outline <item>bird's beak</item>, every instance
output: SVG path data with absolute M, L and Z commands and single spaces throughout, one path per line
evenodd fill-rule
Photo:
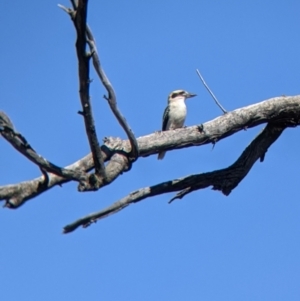
M 197 96 L 197 94 L 195 94 L 187 92 L 186 94 L 186 98 L 191 98 Z

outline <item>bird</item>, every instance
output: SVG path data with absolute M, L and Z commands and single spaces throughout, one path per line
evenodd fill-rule
M 188 98 L 192 98 L 198 95 L 191 93 L 184 90 L 175 90 L 169 94 L 168 99 L 168 105 L 164 111 L 163 118 L 162 131 L 174 130 L 178 128 L 182 128 L 184 124 L 186 118 L 187 112 L 185 101 Z M 158 153 L 158 160 L 162 160 L 164 158 L 166 151 L 163 151 Z

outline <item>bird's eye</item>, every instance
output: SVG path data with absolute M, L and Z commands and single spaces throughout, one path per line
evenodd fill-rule
M 173 93 L 171 96 L 171 98 L 174 98 L 178 96 L 180 94 L 178 93 Z

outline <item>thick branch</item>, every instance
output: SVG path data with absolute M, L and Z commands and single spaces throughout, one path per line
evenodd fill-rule
M 218 190 L 227 196 L 237 186 L 248 173 L 256 161 L 264 156 L 268 149 L 278 138 L 286 127 L 285 125 L 268 124 L 266 128 L 261 132 L 245 150 L 235 163 L 224 169 L 211 172 L 193 175 L 183 178 L 165 182 L 157 185 L 140 189 L 132 193 L 99 212 L 93 213 L 74 222 L 64 227 L 64 233 L 68 233 L 73 231 L 80 226 L 86 227 L 95 222 L 108 216 L 118 212 L 131 204 L 136 203 L 150 197 L 170 192 L 183 190 L 173 198 L 170 202 L 177 198 L 181 198 L 187 194 L 193 191 L 206 188 L 212 185 L 214 190 Z
M 88 183 L 79 184 L 78 189 L 80 192 L 87 191 L 97 190 L 100 188 L 109 184 L 115 180 L 118 176 L 124 172 L 129 170 L 131 167 L 131 163 L 128 159 L 126 154 L 123 153 L 125 152 L 115 152 L 111 158 L 110 159 L 106 167 L 106 176 L 105 180 L 103 179 L 94 178 L 93 175 L 91 175 Z M 105 155 L 104 158 L 106 158 Z
M 86 29 L 87 7 L 87 0 L 79 0 L 77 10 L 74 18 L 73 19 L 77 34 L 76 48 L 79 65 L 79 89 L 81 102 L 83 110 L 82 114 L 84 117 L 86 131 L 88 138 L 93 157 L 95 168 L 95 172 L 98 177 L 102 180 L 105 176 L 105 168 L 104 163 L 100 149 L 100 144 L 99 144 L 94 123 L 89 93 L 89 86 L 90 82 L 89 73 L 89 57 L 86 53 Z
M 201 126 L 193 126 L 173 131 L 168 131 L 161 133 L 156 133 L 141 137 L 137 139 L 141 157 L 152 155 L 164 150 L 169 150 L 214 143 L 248 127 L 250 128 L 269 121 L 285 121 L 290 125 L 292 122 L 295 126 L 300 124 L 300 95 L 289 97 L 277 97 L 230 112 L 215 119 L 205 123 Z M 63 178 L 55 175 L 51 175 L 49 183 L 45 186 L 41 186 L 44 180 L 43 176 L 30 181 L 0 187 L 0 200 L 6 200 L 7 206 L 15 208 L 21 205 L 26 201 L 47 190 L 55 186 L 68 182 Z M 115 151 L 120 154 L 130 151 L 131 147 L 129 140 L 122 140 L 118 138 L 106 138 L 105 143 L 101 148 L 104 160 L 108 160 Z M 93 167 L 93 161 L 91 155 L 87 156 L 65 168 L 68 169 L 90 171 Z M 119 169 L 114 169 L 106 175 L 114 180 L 118 175 Z M 123 172 L 131 166 L 124 166 Z

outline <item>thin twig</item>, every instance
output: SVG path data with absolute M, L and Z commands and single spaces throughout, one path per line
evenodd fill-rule
M 57 6 L 70 15 L 72 10 L 68 8 L 63 5 L 59 4 L 57 4 Z
M 269 123 L 265 128 L 251 143 L 244 151 L 238 159 L 230 166 L 221 170 L 188 176 L 184 178 L 176 179 L 162 183 L 149 187 L 142 188 L 136 191 L 131 193 L 103 210 L 90 214 L 64 227 L 63 232 L 68 233 L 73 231 L 80 226 L 87 227 L 101 219 L 102 219 L 118 212 L 125 208 L 131 204 L 136 203 L 144 199 L 154 196 L 180 190 L 181 192 L 176 195 L 169 203 L 175 199 L 180 198 L 193 191 L 206 188 L 212 186 L 214 191 L 215 190 L 221 191 L 224 195 L 228 196 L 235 187 L 241 182 L 251 169 L 255 162 L 263 156 L 271 145 L 277 140 L 286 127 L 286 125 Z
M 204 80 L 204 79 L 200 73 L 198 69 L 196 69 L 196 71 L 201 80 L 205 87 L 213 98 L 214 99 L 216 103 L 225 115 L 227 112 L 219 102 L 213 93 L 208 86 Z

